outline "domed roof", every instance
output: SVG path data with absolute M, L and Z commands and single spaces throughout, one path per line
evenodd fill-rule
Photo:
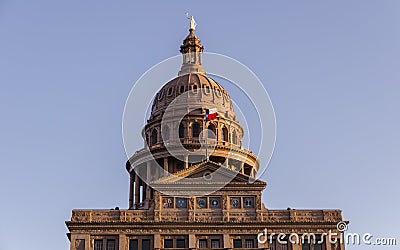
M 170 81 L 163 86 L 160 91 L 156 94 L 153 105 L 150 119 L 163 114 L 165 111 L 171 104 L 173 101 L 174 109 L 181 106 L 186 107 L 198 107 L 210 109 L 213 108 L 217 108 L 218 112 L 226 118 L 235 119 L 235 117 L 232 102 L 230 97 L 226 90 L 217 82 L 203 73 L 191 73 L 179 76 Z

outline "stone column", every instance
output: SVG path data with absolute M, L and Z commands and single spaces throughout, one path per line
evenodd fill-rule
M 224 234 L 223 237 L 223 247 L 226 249 L 231 249 L 231 244 L 229 234 Z
M 119 234 L 119 241 L 118 239 L 119 248 L 117 249 L 121 250 L 125 250 L 127 249 L 126 246 L 126 235 L 124 234 Z
M 243 175 L 244 173 L 244 162 L 241 162 L 241 166 L 240 171 Z
M 229 166 L 229 158 L 228 157 L 225 159 L 224 166 L 228 168 Z
M 167 173 L 168 176 L 169 171 L 168 166 L 169 168 L 168 163 L 168 156 L 164 158 L 164 169 Z
M 71 234 L 70 245 L 70 250 L 76 250 L 75 243 L 76 239 L 77 241 L 77 236 L 75 234 Z
M 140 190 L 139 183 L 139 176 L 136 172 L 135 175 L 135 185 L 134 200 L 134 206 L 136 206 L 139 202 L 139 197 L 140 199 L 139 194 Z
M 133 170 L 130 174 L 130 183 L 129 200 L 129 209 L 132 209 L 133 207 L 134 191 L 133 187 L 134 183 L 134 178 L 135 174 Z
M 151 196 L 150 195 L 150 187 L 148 183 L 150 182 L 151 176 L 151 162 L 149 161 L 147 162 L 146 163 L 146 186 L 145 184 L 146 190 L 145 188 L 146 196 L 146 200 L 149 201 Z
M 326 246 L 326 250 L 331 250 L 332 248 L 331 249 L 331 244 L 328 236 L 325 236 L 325 240 L 324 241 Z
M 189 234 L 189 249 L 194 250 L 196 249 L 196 239 L 194 234 Z
M 161 247 L 161 238 L 159 233 L 155 233 L 157 234 L 154 234 L 154 241 L 153 245 L 154 243 L 154 248 L 155 250 L 159 250 Z
M 188 169 L 189 165 L 189 157 L 187 153 L 185 156 L 185 169 Z

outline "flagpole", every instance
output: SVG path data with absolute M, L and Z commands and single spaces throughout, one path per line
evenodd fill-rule
M 206 109 L 206 126 L 207 130 L 205 143 L 206 145 L 205 144 L 206 150 L 206 161 L 209 161 L 208 150 L 208 133 L 209 133 L 207 124 L 208 122 L 208 116 L 207 112 L 208 114 L 208 109 Z
M 208 150 L 208 133 L 209 133 L 207 124 L 208 122 L 207 120 L 206 125 L 207 130 L 205 143 L 206 151 L 206 161 L 209 161 Z

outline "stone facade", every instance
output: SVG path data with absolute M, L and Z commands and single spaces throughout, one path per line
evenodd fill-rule
M 298 249 L 331 250 L 344 249 L 344 244 L 327 242 L 281 242 L 278 238 L 280 233 L 302 236 L 313 233 L 319 239 L 330 231 L 335 234 L 337 238 L 342 236 L 342 232 L 337 229 L 337 223 L 342 221 L 341 210 L 271 210 L 266 208 L 262 201 L 262 192 L 268 186 L 265 182 L 256 179 L 259 163 L 257 157 L 250 151 L 242 146 L 243 129 L 236 118 L 230 96 L 222 86 L 206 75 L 201 63 L 201 54 L 204 49 L 192 28 L 180 49 L 183 54 L 183 64 L 178 77 L 165 84 L 155 96 L 150 117 L 142 132 L 144 140 L 144 147 L 136 152 L 125 165 L 130 177 L 129 208 L 125 210 L 116 209 L 108 210 L 73 210 L 71 220 L 66 222 L 69 232 L 70 250 L 118 250 L 155 249 Z M 211 121 L 206 120 L 206 111 L 214 107 L 218 109 L 217 118 Z M 267 237 L 264 236 L 267 228 Z

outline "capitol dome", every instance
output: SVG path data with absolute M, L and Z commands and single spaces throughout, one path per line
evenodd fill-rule
M 215 165 L 230 169 L 252 178 L 256 177 L 259 166 L 258 158 L 249 150 L 243 147 L 242 142 L 244 130 L 236 117 L 231 97 L 222 85 L 207 75 L 202 64 L 202 54 L 205 49 L 191 27 L 188 34 L 180 48 L 182 55 L 182 65 L 177 77 L 164 84 L 154 97 L 150 115 L 142 131 L 144 142 L 144 147 L 136 152 L 128 161 L 126 167 L 130 173 L 144 171 L 150 182 L 164 176 L 175 174 L 208 161 Z M 130 206 L 138 207 L 134 198 Z M 209 119 L 210 110 L 212 110 L 213 118 Z M 153 166 L 160 166 L 154 169 Z
M 226 90 L 217 82 L 203 73 L 187 73 L 189 74 L 182 75 L 166 83 L 156 95 L 154 99 L 150 120 L 158 117 L 163 114 L 173 101 L 174 107 L 182 106 L 186 107 L 191 105 L 210 109 L 211 108 L 217 108 L 218 112 L 228 119 L 236 120 L 232 102 L 230 97 Z M 181 98 L 176 99 L 181 95 Z

